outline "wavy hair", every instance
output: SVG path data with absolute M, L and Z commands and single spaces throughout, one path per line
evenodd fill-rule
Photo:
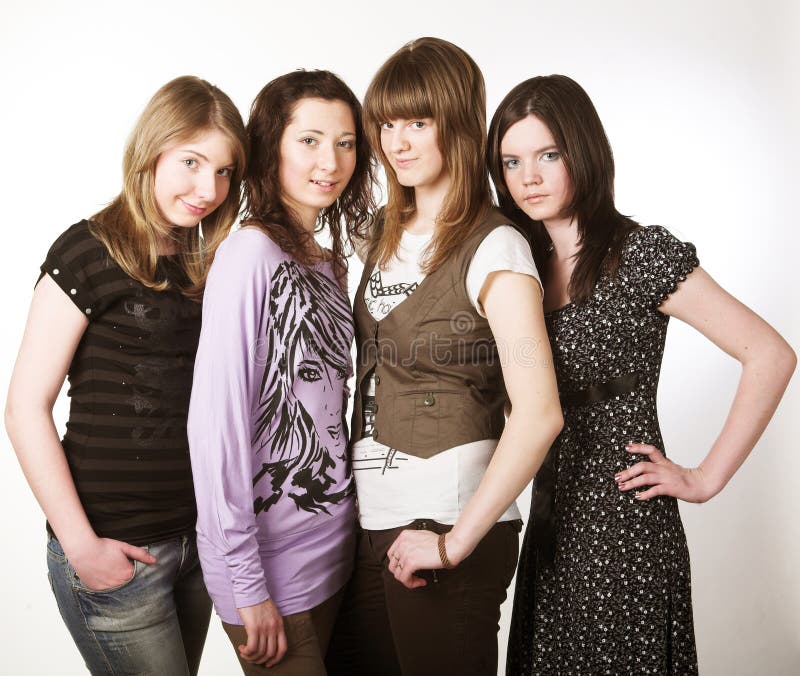
M 190 283 L 180 291 L 193 299 L 201 298 L 207 274 L 218 246 L 227 235 L 238 214 L 241 202 L 240 187 L 247 161 L 247 139 L 241 114 L 228 96 L 218 88 L 195 76 L 181 76 L 167 83 L 156 92 L 139 117 L 126 145 L 123 161 L 123 187 L 119 195 L 106 207 L 90 219 L 90 231 L 106 246 L 115 262 L 130 276 L 146 286 L 161 291 L 169 287 L 169 281 L 155 279 L 159 242 L 168 239 L 176 240 L 179 264 Z M 209 129 L 218 129 L 228 140 L 235 161 L 228 194 L 216 210 L 204 218 L 200 227 L 174 228 L 159 211 L 155 194 L 155 169 L 160 154 L 168 148 L 190 140 Z
M 451 180 L 449 189 L 437 218 L 435 231 L 430 246 L 430 255 L 422 268 L 427 274 L 439 267 L 475 229 L 491 204 L 491 192 L 486 165 L 486 97 L 483 75 L 473 59 L 459 47 L 440 38 L 424 37 L 407 44 L 392 55 L 376 73 L 365 95 L 364 112 L 366 135 L 385 167 L 388 186 L 388 201 L 383 213 L 383 221 L 372 235 L 371 247 L 380 266 L 387 265 L 397 251 L 404 227 L 416 212 L 414 189 L 400 184 L 381 147 L 380 124 L 393 119 L 433 118 L 438 128 L 438 146 Z
M 263 87 L 252 104 L 247 130 L 252 154 L 245 177 L 243 220 L 261 229 L 287 253 L 305 265 L 315 262 L 306 245 L 312 236 L 302 226 L 299 217 L 284 201 L 280 181 L 280 145 L 283 132 L 290 122 L 297 103 L 302 99 L 311 98 L 343 102 L 351 109 L 356 129 L 356 161 L 353 175 L 344 190 L 333 204 L 320 212 L 316 233 L 327 227 L 331 235 L 334 264 L 339 278 L 347 266 L 346 257 L 352 253 L 355 239 L 363 239 L 366 225 L 371 219 L 375 206 L 372 194 L 375 170 L 375 160 L 363 132 L 361 104 L 347 85 L 336 74 L 323 70 L 299 70 L 278 77 Z
M 574 302 L 582 302 L 588 298 L 601 276 L 616 273 L 626 235 L 640 224 L 618 212 L 614 204 L 614 161 L 610 144 L 594 105 L 585 90 L 575 81 L 565 75 L 551 75 L 531 78 L 514 87 L 502 101 L 494 115 L 489 128 L 489 169 L 494 182 L 501 210 L 516 223 L 529 226 L 533 235 L 534 253 L 540 271 L 544 275 L 547 269 L 545 261 L 552 244 L 543 223 L 531 220 L 515 203 L 504 180 L 501 144 L 506 133 L 513 124 L 531 115 L 542 121 L 552 134 L 563 160 L 571 185 L 571 196 L 565 215 L 574 218 L 577 224 L 580 246 L 567 291 Z

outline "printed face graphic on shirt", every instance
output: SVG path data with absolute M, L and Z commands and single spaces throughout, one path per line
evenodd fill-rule
M 295 501 L 297 508 L 315 513 L 328 512 L 326 505 L 337 504 L 352 493 L 352 480 L 349 475 L 344 485 L 337 485 L 333 470 L 338 464 L 347 463 L 344 412 L 346 393 L 344 385 L 350 369 L 350 345 L 353 333 L 353 323 L 348 301 L 342 290 L 324 274 L 287 260 L 278 267 L 271 280 L 269 318 L 266 334 L 265 369 L 260 388 L 255 420 L 254 445 L 263 456 L 261 468 L 254 478 L 254 509 L 256 514 L 269 509 L 286 495 Z

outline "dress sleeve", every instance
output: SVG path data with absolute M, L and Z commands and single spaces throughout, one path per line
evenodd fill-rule
M 104 308 L 103 299 L 96 289 L 98 281 L 111 263 L 104 245 L 91 234 L 85 220 L 70 227 L 51 246 L 44 261 L 40 267 L 40 273 L 36 283 L 46 274 L 50 276 L 66 295 L 90 320 L 98 315 Z
M 529 242 L 525 238 L 517 229 L 510 225 L 504 225 L 496 228 L 486 236 L 477 249 L 468 268 L 466 279 L 466 287 L 470 301 L 480 315 L 485 318 L 485 313 L 478 299 L 486 279 L 490 273 L 502 270 L 507 270 L 529 275 L 534 278 L 541 289 L 541 280 L 533 258 Z
M 677 287 L 699 263 L 694 245 L 678 239 L 662 226 L 639 227 L 630 234 L 624 249 L 619 273 L 621 280 L 630 290 L 635 299 L 649 309 L 656 309 Z
M 204 295 L 202 328 L 196 361 L 188 422 L 188 432 L 198 514 L 197 531 L 227 565 L 236 608 L 254 605 L 268 599 L 269 593 L 260 557 L 253 501 L 252 402 L 255 387 L 259 326 L 263 309 L 268 306 L 268 266 L 264 248 L 256 238 L 264 237 L 259 233 L 241 231 L 235 233 L 219 247 L 207 280 Z

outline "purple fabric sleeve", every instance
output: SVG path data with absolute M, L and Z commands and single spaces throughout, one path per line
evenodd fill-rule
M 255 356 L 261 314 L 269 299 L 267 254 L 262 235 L 244 230 L 235 233 L 219 247 L 207 281 L 204 297 L 202 330 L 196 362 L 188 425 L 192 465 L 198 509 L 197 537 L 227 564 L 236 608 L 259 604 L 270 597 L 259 552 L 256 518 L 253 511 L 252 430 L 252 397 L 257 388 L 253 381 L 257 377 Z

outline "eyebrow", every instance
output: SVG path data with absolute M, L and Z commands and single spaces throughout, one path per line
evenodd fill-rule
M 300 130 L 296 133 L 315 133 L 321 135 L 326 135 L 323 131 L 315 129 L 308 129 L 304 130 Z M 346 131 L 340 134 L 340 136 L 355 136 L 356 134 L 354 132 Z
M 180 150 L 182 151 L 180 152 L 189 152 L 196 155 L 201 158 L 207 162 L 210 162 L 208 158 L 204 155 L 196 150 L 191 148 L 184 148 Z
M 534 154 L 537 154 L 551 150 L 559 150 L 558 146 L 555 144 L 549 144 L 551 145 L 544 146 L 540 148 L 533 151 Z M 505 158 L 508 157 L 517 157 L 515 154 L 505 153 L 501 156 Z

